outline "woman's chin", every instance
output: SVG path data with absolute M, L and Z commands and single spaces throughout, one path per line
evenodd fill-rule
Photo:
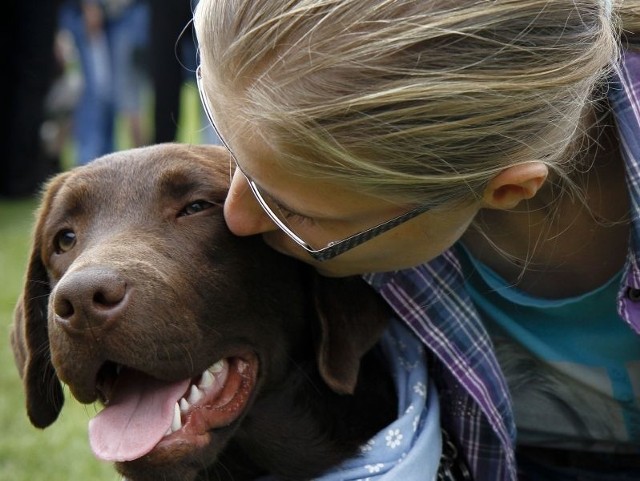
M 263 234 L 263 238 L 266 244 L 273 249 L 282 254 L 294 258 L 312 266 L 322 275 L 328 277 L 343 277 L 360 274 L 366 272 L 366 270 L 360 271 L 355 268 L 341 256 L 338 258 L 325 261 L 318 261 L 312 258 L 309 253 L 296 244 L 286 239 L 282 239 L 275 233 Z

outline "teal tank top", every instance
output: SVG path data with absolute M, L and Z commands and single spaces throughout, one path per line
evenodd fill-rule
M 518 443 L 522 445 L 611 452 L 637 452 L 640 448 L 640 339 L 616 313 L 616 300 L 622 273 L 615 276 L 599 288 L 579 296 L 562 299 L 537 298 L 509 284 L 490 268 L 472 257 L 468 251 L 459 245 L 460 256 L 467 289 L 488 330 L 511 392 L 518 434 Z

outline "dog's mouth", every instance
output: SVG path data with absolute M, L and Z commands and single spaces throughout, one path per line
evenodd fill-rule
M 186 452 L 207 444 L 211 431 L 228 426 L 241 416 L 253 392 L 258 372 L 258 363 L 255 354 L 247 354 L 240 357 L 231 357 L 219 360 L 199 376 L 175 382 L 162 381 L 136 370 L 111 364 L 106 365 L 99 376 L 98 388 L 105 407 L 89 424 L 90 444 L 96 457 L 106 461 L 125 462 L 137 459 L 168 446 L 180 445 Z

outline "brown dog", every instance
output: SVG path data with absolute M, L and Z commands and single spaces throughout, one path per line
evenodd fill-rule
M 89 425 L 91 444 L 98 457 L 116 462 L 116 469 L 131 481 L 216 479 L 245 480 L 269 473 L 284 479 L 309 479 L 357 452 L 358 446 L 395 418 L 396 402 L 393 383 L 373 347 L 384 329 L 388 315 L 371 290 L 357 278 L 331 280 L 315 275 L 311 269 L 266 247 L 259 237 L 235 238 L 227 229 L 221 212 L 229 181 L 228 154 L 222 148 L 166 144 L 116 153 L 55 177 L 46 187 L 38 217 L 23 295 L 18 302 L 11 339 L 17 365 L 25 385 L 28 415 L 35 426 L 43 428 L 54 422 L 63 405 L 62 381 L 80 403 L 102 402 L 106 407 Z

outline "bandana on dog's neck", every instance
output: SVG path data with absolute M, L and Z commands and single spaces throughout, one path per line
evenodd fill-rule
M 387 361 L 396 386 L 398 401 L 398 419 L 383 429 L 360 448 L 361 454 L 352 458 L 311 481 L 436 481 L 442 452 L 442 438 L 439 419 L 439 404 L 435 386 L 428 376 L 426 358 L 423 345 L 407 326 L 393 318 L 378 345 Z M 275 481 L 275 477 L 267 476 L 255 481 Z
M 388 362 L 390 370 L 395 382 L 398 396 L 398 419 L 383 429 L 360 448 L 360 455 L 347 460 L 311 481 L 436 481 L 438 474 L 438 469 L 442 452 L 442 432 L 440 428 L 440 407 L 435 385 L 429 378 L 427 370 L 427 361 L 422 343 L 402 322 L 394 318 L 380 340 L 379 346 Z M 277 481 L 273 476 L 265 476 L 255 481 Z
M 380 341 L 380 346 L 389 364 L 396 386 L 398 398 L 398 419 L 380 431 L 361 448 L 361 455 L 347 460 L 314 481 L 383 481 L 412 480 L 429 481 L 436 480 L 442 448 L 438 400 L 435 387 L 428 377 L 426 357 L 423 346 L 417 337 L 401 322 L 394 319 Z
M 388 362 L 396 387 L 398 398 L 398 419 L 383 429 L 361 447 L 361 454 L 345 461 L 313 481 L 432 481 L 436 479 L 442 450 L 442 442 L 439 418 L 439 405 L 435 387 L 428 377 L 426 356 L 421 341 L 403 324 L 394 318 L 380 341 L 379 346 Z M 272 477 L 263 477 L 258 481 L 274 481 Z

